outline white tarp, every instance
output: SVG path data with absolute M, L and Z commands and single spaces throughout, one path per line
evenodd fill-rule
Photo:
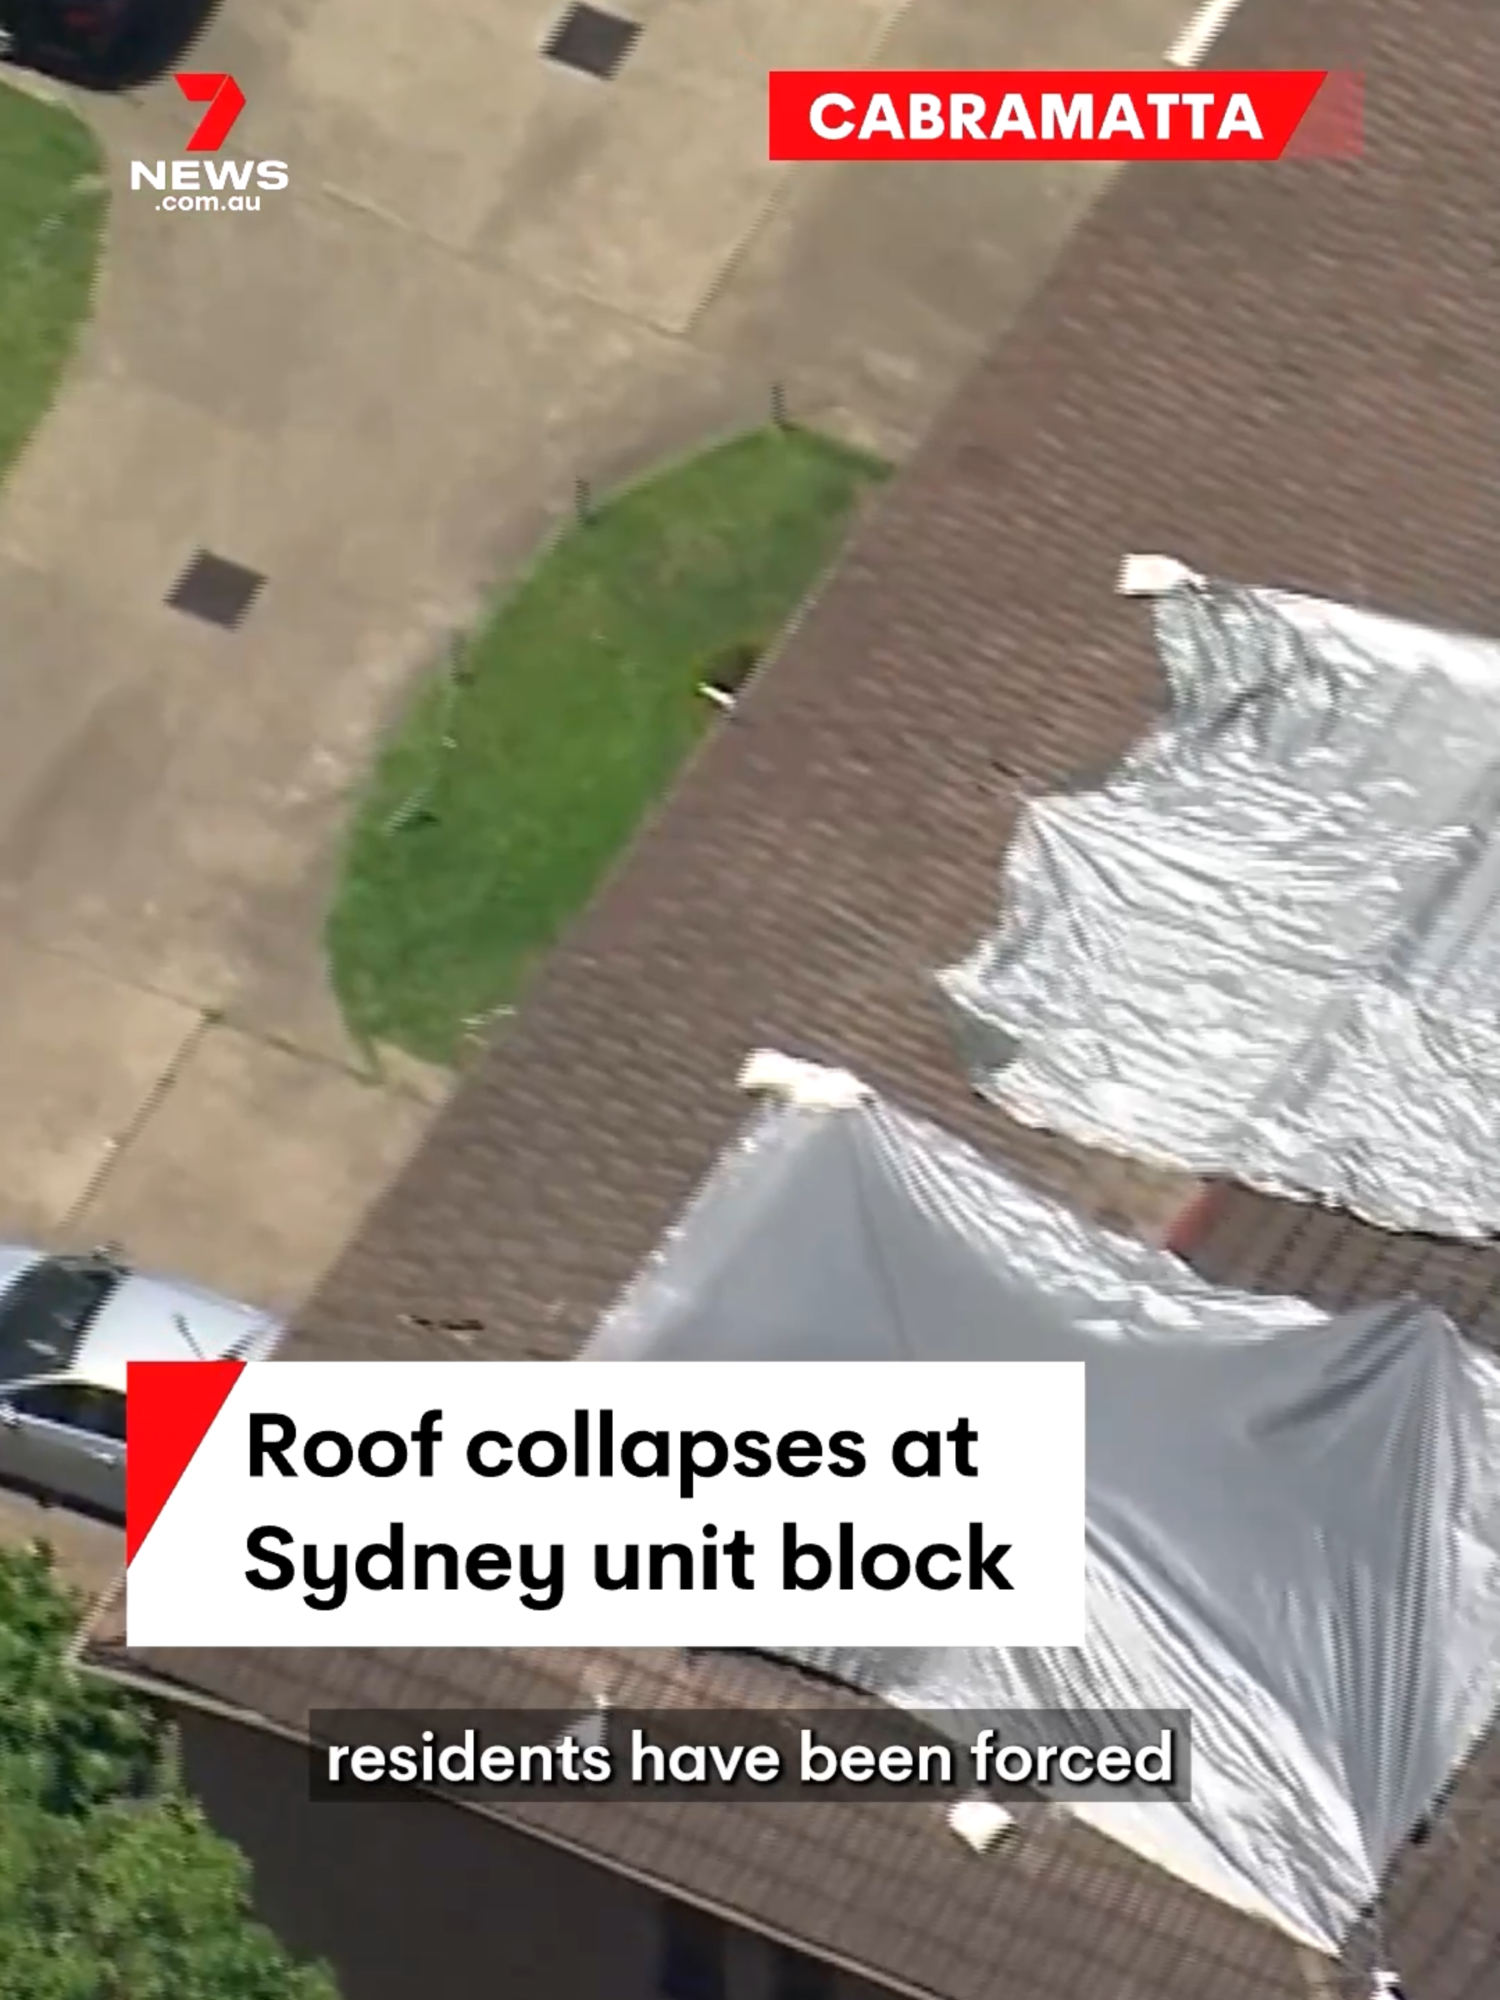
M 755 1122 L 594 1336 L 588 1359 L 1084 1358 L 1088 1366 L 1088 1645 L 1067 1651 L 922 1650 L 802 1655 L 803 1661 L 911 1709 L 1190 1709 L 1193 1726 L 1192 1804 L 1075 1806 L 1087 1822 L 1210 1893 L 1331 1954 L 1375 1894 L 1384 1869 L 1488 1721 L 1500 1696 L 1500 1371 L 1436 1312 L 1408 1302 L 1331 1318 L 1303 1302 L 1219 1291 L 1170 1255 L 1100 1231 L 1027 1192 L 954 1139 L 854 1090 L 779 1105 Z
M 965 964 L 940 975 L 977 1088 L 1021 1121 L 1156 1164 L 1342 1206 L 1381 1226 L 1476 1238 L 1500 1228 L 1500 648 L 1301 597 L 1214 584 L 1135 558 L 1141 588 L 1158 590 L 1155 628 L 1171 698 L 1169 715 L 1101 789 L 1041 799 L 1024 810 L 1005 867 L 1001 923 Z

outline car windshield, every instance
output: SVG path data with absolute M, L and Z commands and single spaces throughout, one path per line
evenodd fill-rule
M 122 1280 L 122 1272 L 98 1260 L 47 1258 L 25 1271 L 0 1299 L 0 1381 L 11 1381 L 34 1374 L 63 1372 L 70 1366 L 81 1339 Z

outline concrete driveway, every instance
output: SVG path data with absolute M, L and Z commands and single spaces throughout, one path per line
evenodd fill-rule
M 577 476 L 602 486 L 704 436 L 764 419 L 777 381 L 791 410 L 900 454 L 1032 292 L 1103 181 L 1098 168 L 950 166 L 772 168 L 764 159 L 763 75 L 769 65 L 1120 66 L 1158 62 L 1189 9 L 1166 0 L 648 0 L 628 8 L 644 29 L 615 81 L 601 82 L 542 60 L 553 0 L 227 0 L 192 65 L 234 73 L 249 99 L 228 154 L 287 161 L 292 184 L 253 214 L 169 214 L 128 184 L 128 160 L 178 156 L 199 114 L 170 85 L 86 106 L 108 149 L 116 198 L 97 318 L 62 400 L 0 500 L 0 1235 L 121 1240 L 136 1257 L 287 1309 L 309 1289 L 423 1130 L 442 1079 L 374 1074 L 344 1034 L 325 984 L 319 931 L 349 797 L 393 702 L 564 513 Z M 265 574 L 266 586 L 237 632 L 200 625 L 163 602 L 199 547 Z

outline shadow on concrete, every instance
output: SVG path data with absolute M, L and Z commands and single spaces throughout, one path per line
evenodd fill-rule
M 64 1500 L 46 1488 L 20 1478 L 6 1477 L 0 1484 L 0 1498 L 11 1496 L 31 1502 L 40 1512 L 42 1522 L 41 1533 L 45 1540 L 45 1523 L 48 1517 L 55 1517 L 66 1523 L 70 1519 L 88 1521 L 111 1529 L 124 1530 L 124 1515 L 81 1499 L 69 1498 Z
M 97 36 L 70 33 L 55 22 L 64 10 L 52 0 L 17 7 L 26 18 L 17 24 L 16 61 L 37 73 L 84 90 L 113 94 L 144 87 L 181 68 L 216 11 L 218 0 L 116 0 L 117 20 Z M 0 17 L 8 10 L 0 0 Z

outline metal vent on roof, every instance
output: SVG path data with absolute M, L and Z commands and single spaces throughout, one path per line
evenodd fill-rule
M 615 13 L 587 4 L 587 0 L 575 0 L 555 27 L 542 52 L 546 59 L 607 82 L 615 77 L 640 35 L 642 25 Z
M 238 628 L 268 579 L 262 574 L 203 549 L 198 550 L 166 599 L 167 606 L 227 631 Z

